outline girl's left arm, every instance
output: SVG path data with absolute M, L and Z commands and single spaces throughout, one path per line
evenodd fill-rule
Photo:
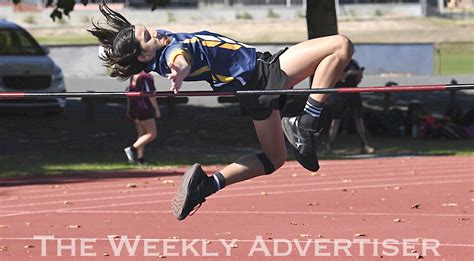
M 157 98 L 155 97 L 149 97 L 149 99 L 151 103 L 155 110 L 155 116 L 156 118 L 160 118 L 161 117 L 161 113 L 158 105 Z
M 168 74 L 168 78 L 171 82 L 171 86 L 170 90 L 177 94 L 182 85 L 183 80 L 189 75 L 191 68 L 191 66 L 183 55 L 177 55 L 174 60 L 174 61 L 168 64 L 169 67 L 172 73 Z

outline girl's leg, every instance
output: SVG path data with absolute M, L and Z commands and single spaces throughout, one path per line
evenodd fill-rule
M 143 158 L 144 156 L 144 151 L 145 145 L 156 139 L 157 134 L 156 127 L 155 119 L 154 118 L 142 121 L 136 121 L 136 126 L 137 132 L 139 136 L 138 138 L 133 145 L 137 150 L 138 158 Z
M 334 148 L 332 148 L 339 130 L 341 121 L 340 119 L 333 119 L 331 122 L 330 128 L 329 131 L 329 141 L 327 147 L 328 151 L 330 151 Z
M 290 48 L 280 56 L 280 65 L 282 70 L 287 74 L 288 78 L 285 87 L 291 88 L 314 73 L 312 88 L 324 88 L 333 87 L 341 77 L 344 69 L 350 61 L 353 51 L 353 46 L 349 39 L 343 36 L 337 35 L 313 39 L 300 43 Z M 296 158 L 302 166 L 311 171 L 317 171 L 319 167 L 316 151 L 317 124 L 323 108 L 324 103 L 328 97 L 328 94 L 311 94 L 308 99 L 302 114 L 295 117 L 284 117 L 282 120 L 283 130 L 287 139 L 291 145 Z
M 330 36 L 312 39 L 298 44 L 291 47 L 279 57 L 281 69 L 287 74 L 288 78 L 286 88 L 291 88 L 295 85 L 314 74 L 312 88 L 324 88 L 333 87 L 340 78 L 344 69 L 351 59 L 353 52 L 353 46 L 351 42 L 347 37 L 339 35 Z M 323 103 L 327 98 L 329 94 L 311 94 L 312 98 Z
M 253 121 L 263 153 L 256 155 L 247 155 L 230 164 L 217 173 L 209 177 L 202 169 L 199 164 L 193 165 L 183 176 L 183 181 L 173 200 L 172 206 L 172 210 L 175 216 L 180 220 L 185 218 L 196 208 L 205 201 L 205 198 L 228 185 L 247 180 L 262 175 L 269 174 L 283 165 L 286 159 L 286 148 L 280 122 L 280 115 L 279 111 L 274 110 L 268 119 L 260 121 Z
M 368 144 L 368 141 L 366 133 L 365 125 L 363 119 L 361 115 L 355 112 L 354 113 L 354 118 L 356 129 L 359 135 L 361 142 L 361 153 L 366 154 L 373 154 L 376 150 Z
M 253 121 L 256 132 L 263 152 L 273 165 L 276 170 L 283 165 L 287 156 L 286 147 L 280 121 L 280 111 L 274 110 L 268 119 L 260 121 Z M 256 155 L 245 155 L 223 169 L 219 172 L 225 177 L 225 185 L 229 185 L 232 184 L 266 174 L 263 165 Z

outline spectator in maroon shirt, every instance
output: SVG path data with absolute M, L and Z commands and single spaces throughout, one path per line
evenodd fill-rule
M 156 97 L 142 97 L 128 97 L 128 103 L 127 114 L 134 122 L 138 136 L 136 141 L 130 146 L 124 149 L 126 155 L 130 163 L 138 163 L 142 164 L 145 162 L 144 153 L 145 145 L 156 139 L 157 134 L 155 118 L 160 118 L 161 116 Z M 131 76 L 129 85 L 126 89 L 127 92 L 151 92 L 155 91 L 153 77 L 151 74 L 144 72 Z

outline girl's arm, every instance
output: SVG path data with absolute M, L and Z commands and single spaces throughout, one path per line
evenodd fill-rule
M 160 118 L 161 117 L 161 113 L 158 105 L 157 98 L 155 97 L 149 97 L 149 99 L 151 103 L 155 110 L 155 116 L 156 118 Z
M 145 91 L 149 92 L 153 92 L 157 90 L 156 89 L 154 83 L 153 78 L 150 74 L 149 77 L 144 77 L 143 79 L 145 86 Z M 159 106 L 157 101 L 157 97 L 148 97 L 149 100 L 151 104 L 154 109 L 156 118 L 160 118 L 161 116 L 160 109 L 159 111 Z
M 178 93 L 178 92 L 182 85 L 183 80 L 189 75 L 191 68 L 190 64 L 187 61 L 183 55 L 178 55 L 174 60 L 172 63 L 168 64 L 169 67 L 172 73 L 168 74 L 168 79 L 171 80 L 171 86 L 170 90 L 174 92 L 175 94 Z

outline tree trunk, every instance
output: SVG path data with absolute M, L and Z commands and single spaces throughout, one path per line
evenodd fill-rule
M 307 0 L 307 4 L 306 17 L 308 33 L 308 39 L 338 34 L 337 19 L 335 3 L 335 0 Z
M 337 19 L 335 3 L 335 0 L 307 0 L 306 18 L 308 34 L 308 39 L 338 34 Z M 284 112 L 282 113 L 286 116 L 300 115 L 303 110 L 309 95 L 299 95 L 297 96 L 288 96 Z M 310 77 L 309 86 L 312 83 L 313 76 Z

